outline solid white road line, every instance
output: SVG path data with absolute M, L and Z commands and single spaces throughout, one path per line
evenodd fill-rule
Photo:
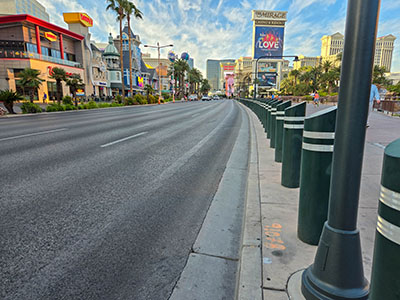
M 22 138 L 27 137 L 46 134 L 57 132 L 68 130 L 68 128 L 62 128 L 60 129 L 52 130 L 40 132 L 35 133 L 27 134 L 16 136 L 4 138 L 0 138 L 0 141 L 4 141 L 9 140 Z
M 149 132 L 142 132 L 137 134 L 118 140 L 99 146 L 102 147 L 102 148 L 110 146 L 124 141 L 134 138 L 147 134 Z

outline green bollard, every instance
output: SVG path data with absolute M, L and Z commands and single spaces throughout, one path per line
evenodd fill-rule
M 271 116 L 272 108 L 274 107 L 272 107 L 275 103 L 279 101 L 280 100 L 274 100 L 270 102 L 268 108 L 268 115 L 267 132 L 267 138 L 270 139 L 271 135 Z
M 270 134 L 270 148 L 275 148 L 275 139 L 276 131 L 275 133 L 276 124 L 276 120 L 277 106 L 283 102 L 284 101 L 279 100 L 272 104 L 271 112 L 270 125 L 271 136 Z
M 277 106 L 276 122 L 275 135 L 275 161 L 278 162 L 282 162 L 282 156 L 283 136 L 283 132 L 285 113 L 285 109 L 286 109 L 291 106 L 291 101 L 286 101 Z
M 300 169 L 302 145 L 303 132 L 306 109 L 306 101 L 290 107 L 285 110 L 285 116 L 283 134 L 282 164 L 281 181 L 282 185 L 289 188 L 298 188 L 300 180 Z
M 268 131 L 269 115 L 269 110 L 271 109 L 270 105 L 273 100 L 269 99 L 266 101 L 265 112 L 265 125 L 266 123 L 265 132 L 266 134 Z
M 316 113 L 305 119 L 303 137 L 301 166 L 300 185 L 300 191 L 298 217 L 298 237 L 304 242 L 311 245 L 318 245 L 323 226 L 327 218 L 329 199 L 330 186 L 334 139 L 337 107 L 332 107 Z
M 381 182 L 381 188 L 379 202 L 377 229 L 375 239 L 375 244 L 371 279 L 370 300 L 396 300 L 400 299 L 400 138 L 390 144 L 385 148 Z
M 276 102 L 278 100 L 274 100 L 270 101 L 268 105 L 267 116 L 267 138 L 269 139 L 271 134 L 270 125 L 271 116 L 272 104 Z

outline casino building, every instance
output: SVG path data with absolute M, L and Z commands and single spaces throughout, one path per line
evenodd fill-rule
M 25 68 L 31 68 L 40 70 L 41 74 L 40 76 L 44 81 L 39 89 L 34 91 L 35 96 L 35 100 L 42 100 L 45 92 L 48 100 L 56 96 L 56 81 L 50 78 L 53 68 L 58 67 L 65 69 L 67 73 L 74 73 L 78 74 L 85 80 L 83 45 L 84 36 L 29 15 L 20 15 L 0 16 L 0 90 L 7 89 L 15 90 L 22 94 L 29 95 L 29 91 L 21 87 L 18 83 L 17 74 Z M 70 93 L 63 82 L 63 95 Z

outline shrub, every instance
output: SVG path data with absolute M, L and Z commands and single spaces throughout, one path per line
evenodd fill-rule
M 65 110 L 67 111 L 76 110 L 77 108 L 72 104 L 67 104 L 65 105 L 64 106 Z
M 87 103 L 87 108 L 89 109 L 93 109 L 98 108 L 98 106 L 95 101 L 92 100 Z
M 152 95 L 149 95 L 149 104 L 153 104 L 157 102 L 159 100 L 155 100 L 157 99 Z
M 307 96 L 303 96 L 303 99 L 307 101 L 310 101 L 314 98 L 310 95 L 305 95 Z
M 144 98 L 141 100 L 141 104 L 144 104 L 142 105 L 147 104 L 148 104 L 147 100 L 148 99 Z
M 64 111 L 65 109 L 65 107 L 61 105 L 56 104 L 52 104 L 48 106 L 47 105 L 46 111 L 49 112 Z
M 124 104 L 122 104 L 115 102 L 113 102 L 109 105 L 112 107 L 117 107 L 124 106 Z
M 100 108 L 107 108 L 111 106 L 111 104 L 107 103 L 99 103 L 98 106 Z
M 125 100 L 125 105 L 134 105 L 135 99 L 131 97 L 126 97 Z
M 143 101 L 145 99 L 142 95 L 138 94 L 137 93 L 134 97 L 134 99 L 137 103 L 142 104 L 144 104 Z M 146 99 L 146 103 L 147 105 L 147 101 Z
M 118 94 L 118 95 L 115 96 L 115 101 L 120 104 L 122 103 L 122 96 Z
M 163 99 L 165 99 L 170 98 L 170 94 L 166 92 L 162 92 L 162 94 L 161 94 Z
M 21 109 L 24 114 L 29 113 L 41 113 L 43 111 L 41 107 L 37 104 L 36 104 L 29 102 L 24 102 L 21 107 Z
M 68 96 L 64 96 L 66 97 L 63 97 L 62 102 L 64 105 L 73 105 L 72 97 Z
M 79 104 L 78 107 L 79 110 L 84 109 L 85 109 L 85 108 L 83 104 Z

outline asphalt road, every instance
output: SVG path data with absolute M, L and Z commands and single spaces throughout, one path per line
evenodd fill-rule
M 38 115 L 0 119 L 0 299 L 124 299 L 168 299 L 183 269 L 224 171 L 242 122 L 241 111 L 233 101 L 223 101 L 178 103 L 158 106 L 132 107 Z

